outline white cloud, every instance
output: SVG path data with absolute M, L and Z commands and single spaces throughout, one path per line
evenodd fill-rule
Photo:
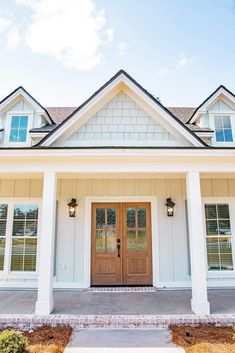
M 6 19 L 0 18 L 0 32 L 2 31 L 6 31 L 10 26 L 11 25 L 11 21 Z
M 127 48 L 127 43 L 123 41 L 124 42 L 120 42 L 117 46 L 118 50 L 118 53 L 120 56 L 124 54 Z
M 14 49 L 21 40 L 21 38 L 19 33 L 19 29 L 16 25 L 11 27 L 7 34 L 7 49 L 12 50 L 10 49 Z
M 18 5 L 26 6 L 30 7 L 32 14 L 29 22 L 25 30 L 24 37 L 24 43 L 30 47 L 32 51 L 53 57 L 54 58 L 68 68 L 74 68 L 82 70 L 88 70 L 92 69 L 102 62 L 101 48 L 113 40 L 114 29 L 105 29 L 106 19 L 105 9 L 98 11 L 93 0 L 15 0 Z
M 167 75 L 172 71 L 170 69 L 164 68 L 160 68 L 157 72 L 157 73 L 159 76 L 163 76 Z
M 197 59 L 195 58 L 190 58 L 186 56 L 182 51 L 179 55 L 180 57 L 180 58 L 176 65 L 176 69 L 180 69 L 186 66 L 191 63 L 192 63 Z

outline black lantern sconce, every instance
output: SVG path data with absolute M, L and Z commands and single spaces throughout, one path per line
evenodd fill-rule
M 70 202 L 67 204 L 69 208 L 69 217 L 75 217 L 76 215 L 76 208 L 78 205 L 75 198 L 72 198 Z
M 165 206 L 167 207 L 167 216 L 172 217 L 174 214 L 174 209 L 175 203 L 170 199 L 172 198 L 168 198 L 167 197 L 166 202 Z

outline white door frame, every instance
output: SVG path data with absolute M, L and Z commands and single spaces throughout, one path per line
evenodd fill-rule
M 157 212 L 157 196 L 97 196 L 96 197 L 90 196 L 86 196 L 85 199 L 85 228 L 84 259 L 84 287 L 89 288 L 91 284 L 91 235 L 92 207 L 92 203 L 107 203 L 138 202 L 150 202 L 151 206 L 151 225 L 152 247 L 152 268 L 153 282 L 153 286 L 157 287 L 159 280 L 159 267 L 160 263 L 159 258 L 159 246 L 158 235 Z

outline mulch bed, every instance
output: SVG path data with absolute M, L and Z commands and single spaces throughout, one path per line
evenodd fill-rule
M 211 326 L 199 325 L 197 326 L 170 326 L 171 331 L 172 335 L 172 342 L 179 346 L 182 346 L 187 352 L 190 347 L 195 345 L 202 344 L 206 343 L 214 345 L 220 345 L 222 344 L 227 345 L 231 345 L 234 349 L 232 352 L 235 351 L 235 343 L 235 339 L 233 339 L 235 332 L 232 327 L 219 327 Z
M 47 345 L 54 344 L 57 346 L 62 347 L 66 347 L 69 341 L 72 332 L 72 328 L 68 326 L 56 327 L 46 326 L 42 326 L 32 331 L 23 333 L 29 340 L 30 345 L 34 345 L 38 344 Z

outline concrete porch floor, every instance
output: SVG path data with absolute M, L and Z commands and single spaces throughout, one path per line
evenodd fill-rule
M 92 315 L 168 315 L 191 314 L 190 302 L 191 294 L 191 290 L 159 290 L 155 292 L 146 292 L 102 293 L 96 293 L 87 291 L 63 290 L 56 290 L 54 293 L 54 309 L 53 314 Z M 0 314 L 33 314 L 37 295 L 37 290 L 0 290 Z M 235 289 L 222 289 L 214 290 L 208 290 L 208 295 L 211 306 L 211 314 L 235 314 Z

